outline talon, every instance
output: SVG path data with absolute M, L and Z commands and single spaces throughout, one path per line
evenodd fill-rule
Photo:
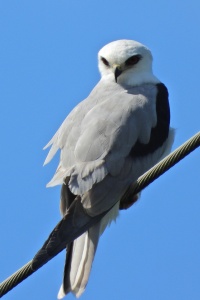
M 133 197 L 128 199 L 125 201 L 121 201 L 120 204 L 120 210 L 124 210 L 130 208 L 138 199 L 140 195 L 139 193 L 133 196 Z

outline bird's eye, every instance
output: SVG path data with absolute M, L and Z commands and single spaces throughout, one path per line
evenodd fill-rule
M 103 57 L 101 57 L 101 59 L 104 64 L 104 65 L 109 66 L 109 62 Z
M 135 55 L 133 56 L 132 56 L 128 59 L 125 61 L 125 65 L 128 66 L 132 66 L 138 63 L 138 62 L 142 57 L 139 55 Z

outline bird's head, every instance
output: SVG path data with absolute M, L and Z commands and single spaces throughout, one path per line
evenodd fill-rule
M 98 64 L 99 68 L 102 78 L 106 78 L 107 80 L 116 81 L 118 84 L 135 86 L 144 83 L 156 83 L 160 81 L 153 75 L 152 68 L 152 55 L 149 49 L 140 43 L 132 40 L 117 40 L 106 45 L 99 51 L 98 56 Z

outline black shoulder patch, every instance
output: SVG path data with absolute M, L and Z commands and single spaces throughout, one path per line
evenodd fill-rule
M 156 86 L 158 91 L 157 94 L 156 101 L 157 123 L 156 127 L 152 128 L 151 133 L 150 139 L 148 144 L 144 144 L 138 141 L 136 143 L 132 149 L 131 150 L 130 155 L 135 157 L 138 156 L 144 156 L 154 152 L 155 151 L 160 147 L 161 147 L 167 138 L 169 133 L 170 119 L 170 111 L 168 97 L 168 91 L 166 87 L 163 83 L 158 83 Z

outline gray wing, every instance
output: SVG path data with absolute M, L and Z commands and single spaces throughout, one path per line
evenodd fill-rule
M 47 186 L 52 186 L 57 184 L 61 184 L 69 177 L 69 187 L 72 193 L 78 195 L 84 195 L 92 189 L 93 185 L 103 181 L 106 184 L 104 179 L 109 177 L 116 178 L 124 173 L 130 151 L 137 141 L 147 144 L 150 138 L 151 130 L 156 124 L 157 120 L 156 111 L 156 96 L 157 90 L 155 85 L 148 84 L 142 86 L 129 89 L 125 89 L 117 84 L 113 83 L 108 85 L 102 80 L 100 82 L 86 100 L 85 100 L 76 107 L 64 122 L 50 143 L 52 143 L 52 149 L 47 159 L 51 158 L 55 151 L 60 148 L 61 152 L 60 163 L 56 172 L 53 178 Z M 91 201 L 99 201 L 95 199 Z

